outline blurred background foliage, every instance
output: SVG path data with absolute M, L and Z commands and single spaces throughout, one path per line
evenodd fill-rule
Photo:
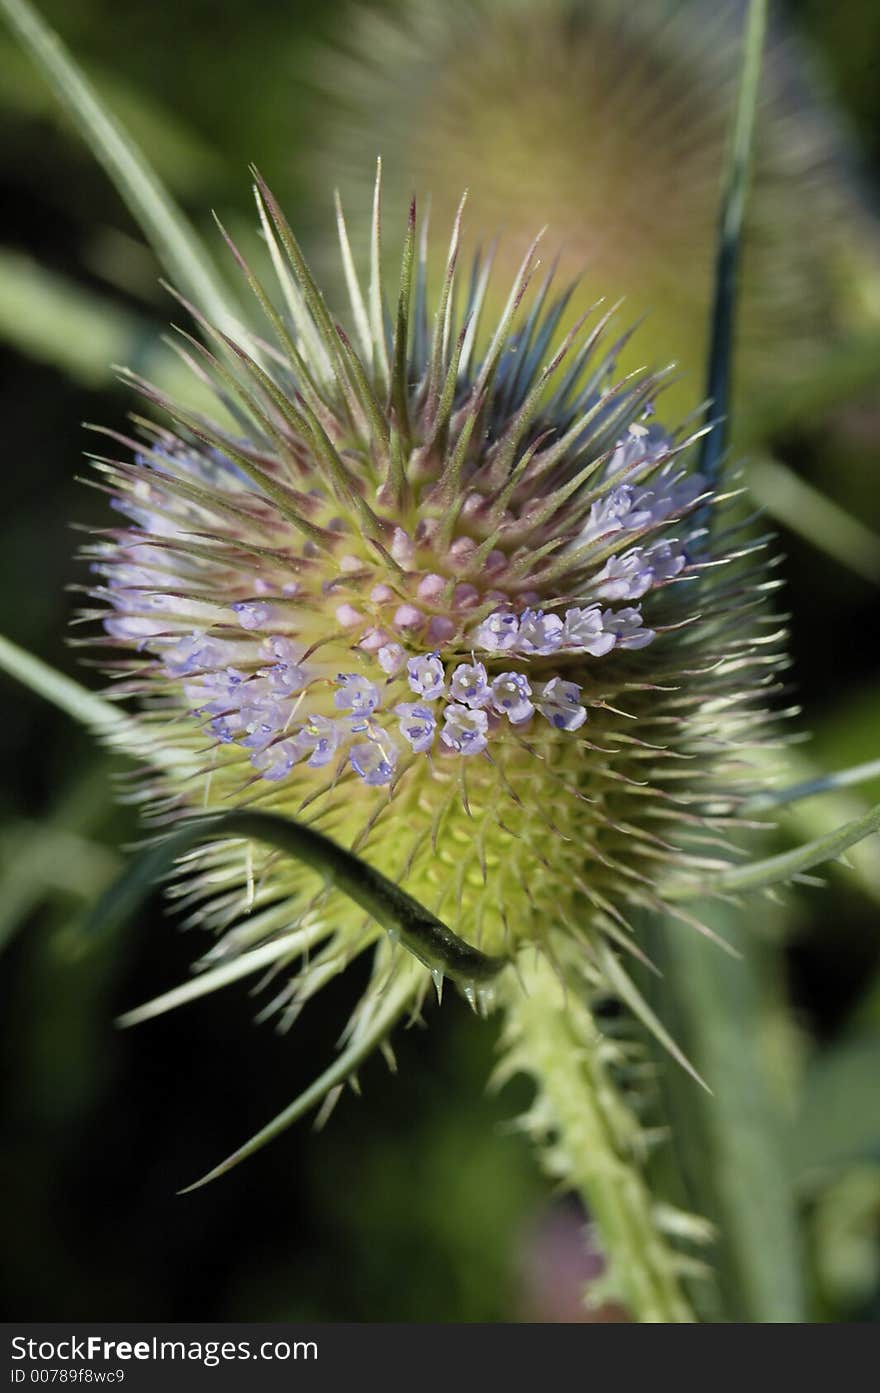
M 576 1208 L 549 1198 L 524 1141 L 510 1125 L 528 1094 L 485 1095 L 493 1060 L 493 1027 L 473 1019 L 454 995 L 398 1041 L 396 1078 L 377 1060 L 364 1071 L 365 1100 L 345 1097 L 322 1134 L 300 1127 L 220 1183 L 180 1200 L 174 1193 L 272 1115 L 325 1061 L 357 987 L 341 980 L 286 1038 L 251 1024 L 254 1003 L 235 989 L 131 1033 L 114 1030 L 115 1015 L 184 978 L 196 949 L 155 903 L 125 933 L 84 945 L 75 928 L 80 909 L 109 881 L 138 830 L 132 810 L 115 799 L 129 772 L 46 704 L 3 681 L 0 901 L 4 1249 L 1 1296 L 9 1315 L 20 1318 L 479 1320 L 576 1318 L 578 1289 L 597 1269 Z M 757 366 L 742 366 L 739 405 L 757 493 L 778 519 L 792 637 L 792 680 L 811 739 L 788 752 L 792 780 L 878 757 L 880 715 L 874 618 L 880 574 L 880 223 L 880 12 L 872 0 L 791 0 L 774 11 L 787 74 L 780 150 L 799 149 L 798 120 L 821 129 L 826 152 L 809 175 L 812 195 L 787 208 L 779 257 L 801 265 L 800 232 L 817 247 L 819 275 L 839 289 L 838 248 L 846 245 L 846 285 L 787 349 L 780 320 Z M 144 0 L 45 0 L 42 9 L 208 239 L 213 208 L 243 245 L 254 245 L 247 163 L 257 161 L 319 263 L 329 231 L 332 184 L 339 180 L 355 210 L 376 152 L 385 152 L 392 203 L 416 180 L 464 172 L 478 145 L 433 149 L 404 120 L 416 72 L 395 67 L 393 42 L 359 35 L 421 34 L 422 3 L 351 0 L 178 0 L 174 7 Z M 78 484 L 87 420 L 120 426 L 131 401 L 107 368 L 117 362 L 170 382 L 180 370 L 158 339 L 173 311 L 153 258 L 107 180 L 12 37 L 0 31 L 3 221 L 0 233 L 0 354 L 5 463 L 0 631 L 69 672 L 77 663 L 65 641 L 80 576 L 70 524 L 105 525 L 104 501 Z M 799 887 L 751 918 L 764 993 L 741 1029 L 756 1036 L 803 1235 L 811 1317 L 835 1321 L 880 1317 L 880 852 L 875 838 L 850 852 L 851 869 L 829 870 L 826 888 Z M 654 123 L 628 126 L 626 183 L 651 195 L 632 254 L 640 272 L 626 309 L 656 311 L 650 351 L 698 362 L 700 349 L 674 342 L 677 284 L 650 261 L 663 256 L 664 203 Z M 556 136 L 574 147 L 522 162 L 502 106 L 493 131 L 493 191 L 507 161 L 520 184 L 512 239 L 571 207 L 571 162 L 590 180 L 590 147 L 576 122 Z M 676 180 L 673 255 L 690 222 L 681 322 L 697 323 L 712 246 L 705 191 Z M 880 781 L 801 804 L 779 816 L 778 845 L 819 832 L 880 798 Z M 558 85 L 550 61 L 533 65 L 520 102 L 550 101 Z M 685 0 L 696 31 L 707 15 L 735 25 L 742 5 Z M 683 121 L 696 144 L 703 138 L 698 91 L 687 89 Z M 476 200 L 476 235 L 495 234 L 499 208 Z M 670 83 L 655 61 L 638 64 L 640 92 Z M 546 0 L 495 1 L 495 15 L 546 11 Z M 570 12 L 614 12 L 613 0 L 570 0 Z M 637 10 L 664 18 L 667 0 L 644 0 Z M 448 108 L 444 119 L 460 132 L 469 108 Z M 492 90 L 510 99 L 496 57 Z M 479 82 L 465 74 L 469 103 L 479 100 Z M 813 228 L 831 209 L 841 226 Z M 649 300 L 662 272 L 664 303 Z

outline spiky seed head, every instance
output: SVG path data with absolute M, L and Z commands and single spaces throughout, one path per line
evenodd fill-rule
M 602 943 L 638 953 L 625 918 L 630 908 L 662 906 L 664 878 L 708 866 L 738 804 L 743 747 L 764 737 L 779 648 L 766 626 L 763 561 L 730 518 L 730 505 L 695 469 L 694 437 L 658 425 L 652 409 L 664 372 L 620 376 L 600 309 L 575 326 L 555 353 L 547 348 L 560 312 L 546 281 L 533 291 L 539 247 L 528 248 L 497 323 L 483 325 L 486 267 L 460 279 L 460 209 L 440 284 L 427 288 L 427 247 L 410 212 L 394 309 L 383 298 L 378 186 L 370 282 L 361 290 L 340 210 L 339 231 L 352 303 L 345 328 L 330 311 L 272 194 L 258 181 L 256 199 L 278 285 L 271 293 L 232 248 L 267 317 L 267 338 L 243 331 L 237 342 L 199 321 L 209 348 L 187 336 L 185 353 L 217 389 L 218 419 L 200 417 L 140 386 L 173 424 L 140 423 L 131 458 L 96 460 L 121 522 L 89 547 L 103 652 L 116 695 L 135 698 L 158 747 L 189 751 L 192 773 L 151 771 L 143 793 L 157 826 L 190 813 L 245 805 L 305 819 L 402 885 L 471 944 L 496 955 L 533 945 L 614 991 Z M 242 968 L 285 969 L 272 1002 L 285 1019 L 362 952 L 375 951 L 374 979 L 355 1021 L 390 1020 L 418 1002 L 428 980 L 368 917 L 306 869 L 240 840 L 223 840 L 183 865 L 177 891 L 194 919 L 218 935 L 206 961 L 229 981 L 236 956 L 255 949 Z M 388 996 L 389 970 L 402 986 Z
M 389 175 L 386 203 L 392 214 L 403 209 L 411 183 L 431 190 L 433 213 L 444 224 L 464 187 L 471 188 L 468 224 L 473 238 L 485 241 L 503 233 L 497 256 L 509 276 L 532 236 L 537 210 L 552 226 L 546 252 L 559 256 L 563 280 L 589 269 L 587 283 L 573 292 L 569 315 L 581 313 L 596 283 L 611 302 L 625 296 L 630 317 L 647 316 L 619 361 L 625 369 L 674 350 L 682 375 L 669 391 L 670 408 L 683 414 L 697 406 L 702 390 L 719 189 L 740 56 L 740 6 L 704 0 L 528 0 L 528 4 L 501 0 L 408 0 L 402 7 L 356 6 L 339 47 L 322 62 L 320 133 L 313 158 L 314 184 L 320 190 L 328 164 L 340 172 L 349 205 L 365 208 L 369 199 L 367 171 L 374 151 L 382 151 Z M 830 336 L 863 327 L 873 312 L 862 298 L 866 275 L 877 285 L 876 235 L 856 183 L 844 133 L 821 103 L 792 35 L 776 31 L 765 61 L 740 302 L 738 380 L 743 385 L 742 420 L 755 394 L 812 369 Z

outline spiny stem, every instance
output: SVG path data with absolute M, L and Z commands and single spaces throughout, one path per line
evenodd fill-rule
M 501 1077 L 524 1071 L 534 1078 L 539 1092 L 530 1117 L 545 1144 L 550 1133 L 549 1165 L 554 1175 L 581 1195 L 590 1214 L 595 1220 L 610 1269 L 602 1293 L 614 1288 L 636 1320 L 647 1323 L 690 1323 L 695 1318 L 676 1275 L 679 1260 L 657 1223 L 654 1202 L 643 1176 L 638 1153 L 639 1124 L 609 1074 L 603 1055 L 605 1045 L 586 1004 L 571 989 L 565 991 L 547 961 L 529 953 L 520 959 L 518 976 L 510 972 L 497 982 L 508 1014 L 503 1041 L 507 1051 Z

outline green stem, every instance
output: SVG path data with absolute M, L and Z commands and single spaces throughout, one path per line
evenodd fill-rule
M 767 21 L 767 0 L 750 0 L 736 108 L 721 203 L 714 282 L 714 298 L 710 322 L 710 342 L 706 392 L 710 400 L 714 424 L 704 439 L 701 456 L 701 471 L 711 483 L 717 480 L 727 443 L 735 308 L 737 292 L 737 277 L 763 50 Z
M 678 1280 L 679 1259 L 659 1225 L 654 1202 L 644 1178 L 639 1156 L 641 1133 L 638 1122 L 607 1068 L 608 1043 L 601 1035 L 586 1004 L 569 989 L 564 989 L 545 958 L 527 953 L 519 962 L 519 973 L 507 972 L 497 983 L 507 1015 L 503 1041 L 507 1053 L 501 1078 L 523 1071 L 535 1080 L 539 1094 L 525 1122 L 534 1136 L 545 1145 L 545 1160 L 552 1173 L 580 1194 L 598 1229 L 610 1271 L 601 1291 L 618 1295 L 636 1320 L 646 1323 L 689 1323 L 695 1318 Z

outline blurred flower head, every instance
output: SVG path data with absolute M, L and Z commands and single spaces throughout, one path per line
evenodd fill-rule
M 407 0 L 391 8 L 353 4 L 345 41 L 322 61 L 322 113 L 313 167 L 318 188 L 328 163 L 342 172 L 347 199 L 365 207 L 369 194 L 363 171 L 380 151 L 391 175 L 387 206 L 403 210 L 411 186 L 428 188 L 441 225 L 451 214 L 462 188 L 470 187 L 469 223 L 474 237 L 485 241 L 502 232 L 499 258 L 511 275 L 539 220 L 549 222 L 548 251 L 558 256 L 564 278 L 587 274 L 572 298 L 571 314 L 580 313 L 597 287 L 612 301 L 625 296 L 629 317 L 647 317 L 620 361 L 628 368 L 674 356 L 682 371 L 667 400 L 683 414 L 701 400 L 719 191 L 740 50 L 743 5 L 709 0 L 469 0 Z M 759 135 L 744 256 L 739 368 L 745 418 L 752 406 L 751 394 L 809 369 L 833 341 L 868 315 L 854 272 L 870 264 L 877 285 L 877 250 L 869 250 L 869 221 L 850 168 L 846 136 L 817 95 L 804 55 L 778 31 L 766 59 Z

